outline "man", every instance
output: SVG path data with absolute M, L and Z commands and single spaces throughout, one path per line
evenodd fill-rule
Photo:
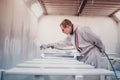
M 82 57 L 81 61 L 83 61 L 88 64 L 95 66 L 97 68 L 101 67 L 100 61 L 101 59 L 102 53 L 106 52 L 105 51 L 105 48 L 99 37 L 94 34 L 89 27 L 83 27 L 72 24 L 72 22 L 70 20 L 66 19 L 64 19 L 61 23 L 60 25 L 61 29 L 64 34 L 68 35 L 66 39 L 62 42 L 53 44 L 45 45 L 43 46 L 42 44 L 41 48 L 43 48 L 47 47 L 53 47 L 51 48 L 56 47 L 56 48 L 58 47 L 62 47 L 69 46 L 73 45 L 75 47 Z

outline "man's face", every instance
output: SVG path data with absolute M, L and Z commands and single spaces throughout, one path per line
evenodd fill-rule
M 72 27 L 68 25 L 67 25 L 65 29 L 62 25 L 60 26 L 63 33 L 67 35 L 71 33 L 72 29 Z

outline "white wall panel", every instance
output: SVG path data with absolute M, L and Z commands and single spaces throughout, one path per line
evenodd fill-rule
M 36 18 L 25 4 L 23 0 L 1 0 L 0 3 L 1 4 L 0 7 L 0 68 L 9 68 L 14 66 L 19 63 L 24 61 L 25 60 L 31 59 L 35 57 L 36 57 L 36 45 L 34 43 L 34 39 L 36 35 L 36 31 L 38 26 L 38 23 Z

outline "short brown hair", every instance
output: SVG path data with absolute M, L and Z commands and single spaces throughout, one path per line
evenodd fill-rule
M 66 25 L 72 26 L 72 22 L 70 20 L 66 19 L 65 19 L 61 22 L 60 27 L 62 25 L 65 29 L 66 27 Z

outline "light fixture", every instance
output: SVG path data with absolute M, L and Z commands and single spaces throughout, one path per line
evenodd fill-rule
M 38 18 L 43 14 L 43 10 L 39 3 L 35 2 L 37 3 L 33 3 L 30 8 L 31 8 L 31 9 L 37 18 Z
M 120 10 L 118 11 L 113 15 L 120 21 Z

